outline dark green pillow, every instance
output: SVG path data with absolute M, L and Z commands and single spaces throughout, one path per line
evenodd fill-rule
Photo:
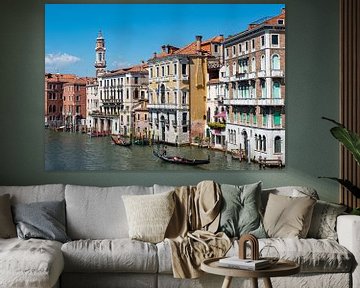
M 266 238 L 266 233 L 263 227 L 260 211 L 261 182 L 240 186 L 225 184 L 221 184 L 222 198 L 222 207 L 220 217 L 219 231 L 225 232 L 230 237 L 239 237 L 244 234 L 252 234 L 258 238 Z
M 47 201 L 45 202 L 37 202 L 26 204 L 17 204 L 13 206 L 13 217 L 16 225 L 18 237 L 24 239 L 37 238 L 42 239 L 59 241 L 64 243 L 71 240 L 66 234 L 65 221 L 65 201 Z

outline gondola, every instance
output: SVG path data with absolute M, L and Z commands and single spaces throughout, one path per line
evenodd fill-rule
M 128 147 L 132 145 L 131 141 L 125 141 L 122 139 L 120 139 L 115 136 L 111 136 L 111 138 L 114 144 L 121 146 L 123 146 Z
M 157 151 L 153 150 L 153 154 L 164 161 L 175 164 L 192 165 L 197 165 L 206 164 L 210 163 L 210 157 L 207 158 L 209 159 L 188 159 L 183 157 L 177 156 L 167 156 L 163 154 L 158 153 Z

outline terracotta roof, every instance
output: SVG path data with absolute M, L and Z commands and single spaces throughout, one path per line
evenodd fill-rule
M 86 85 L 87 81 L 86 78 L 77 78 L 73 79 L 70 79 L 64 83 L 64 86 L 69 85 Z
M 46 81 L 49 82 L 66 82 L 77 77 L 75 74 L 64 74 L 56 73 L 54 74 L 50 73 L 46 73 L 45 76 Z
M 250 24 L 248 28 L 248 30 L 251 30 L 261 25 L 276 25 L 278 24 L 278 20 L 285 19 L 286 17 L 286 11 L 284 7 L 281 11 L 281 13 L 273 17 L 267 19 L 259 23 L 254 24 Z
M 176 50 L 174 49 L 169 51 L 170 53 L 163 51 L 161 53 L 154 55 L 155 56 L 150 59 L 155 59 L 162 58 L 173 55 L 196 55 L 197 53 L 197 42 L 196 40 L 181 48 Z M 219 35 L 214 37 L 207 40 L 201 42 L 201 46 L 200 46 L 202 54 L 209 55 L 211 54 L 211 43 L 221 43 L 224 39 L 223 35 Z
M 148 65 L 145 63 L 141 63 L 143 64 L 140 64 L 124 68 L 122 68 L 108 72 L 104 75 L 105 77 L 108 76 L 122 75 L 123 74 L 129 73 L 146 72 L 147 74 L 147 70 L 146 69 Z

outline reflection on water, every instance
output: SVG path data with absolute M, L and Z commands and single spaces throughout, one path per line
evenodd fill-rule
M 81 170 L 89 170 L 93 171 L 100 170 L 145 170 L 149 171 L 160 170 L 188 171 L 195 170 L 199 171 L 214 170 L 260 170 L 257 164 L 241 162 L 232 158 L 224 152 L 188 146 L 189 147 L 177 147 L 167 146 L 167 155 L 178 155 L 188 158 L 207 159 L 210 154 L 210 164 L 194 166 L 180 165 L 165 162 L 153 155 L 152 151 L 157 146 L 147 146 L 133 145 L 129 147 L 124 147 L 113 144 L 110 137 L 90 137 L 86 134 L 63 132 L 56 132 L 46 129 L 45 132 L 45 168 L 47 171 L 68 170 L 76 171 Z

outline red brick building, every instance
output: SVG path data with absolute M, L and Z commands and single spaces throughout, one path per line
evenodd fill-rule
M 46 73 L 45 76 L 45 103 L 44 107 L 45 125 L 54 128 L 60 127 L 64 124 L 63 111 L 63 85 L 67 82 L 72 80 L 76 78 L 76 76 L 72 74 L 56 74 Z
M 86 88 L 87 78 L 75 78 L 63 84 L 63 112 L 66 129 L 69 129 L 75 131 L 81 130 L 82 127 L 85 126 L 86 112 Z

